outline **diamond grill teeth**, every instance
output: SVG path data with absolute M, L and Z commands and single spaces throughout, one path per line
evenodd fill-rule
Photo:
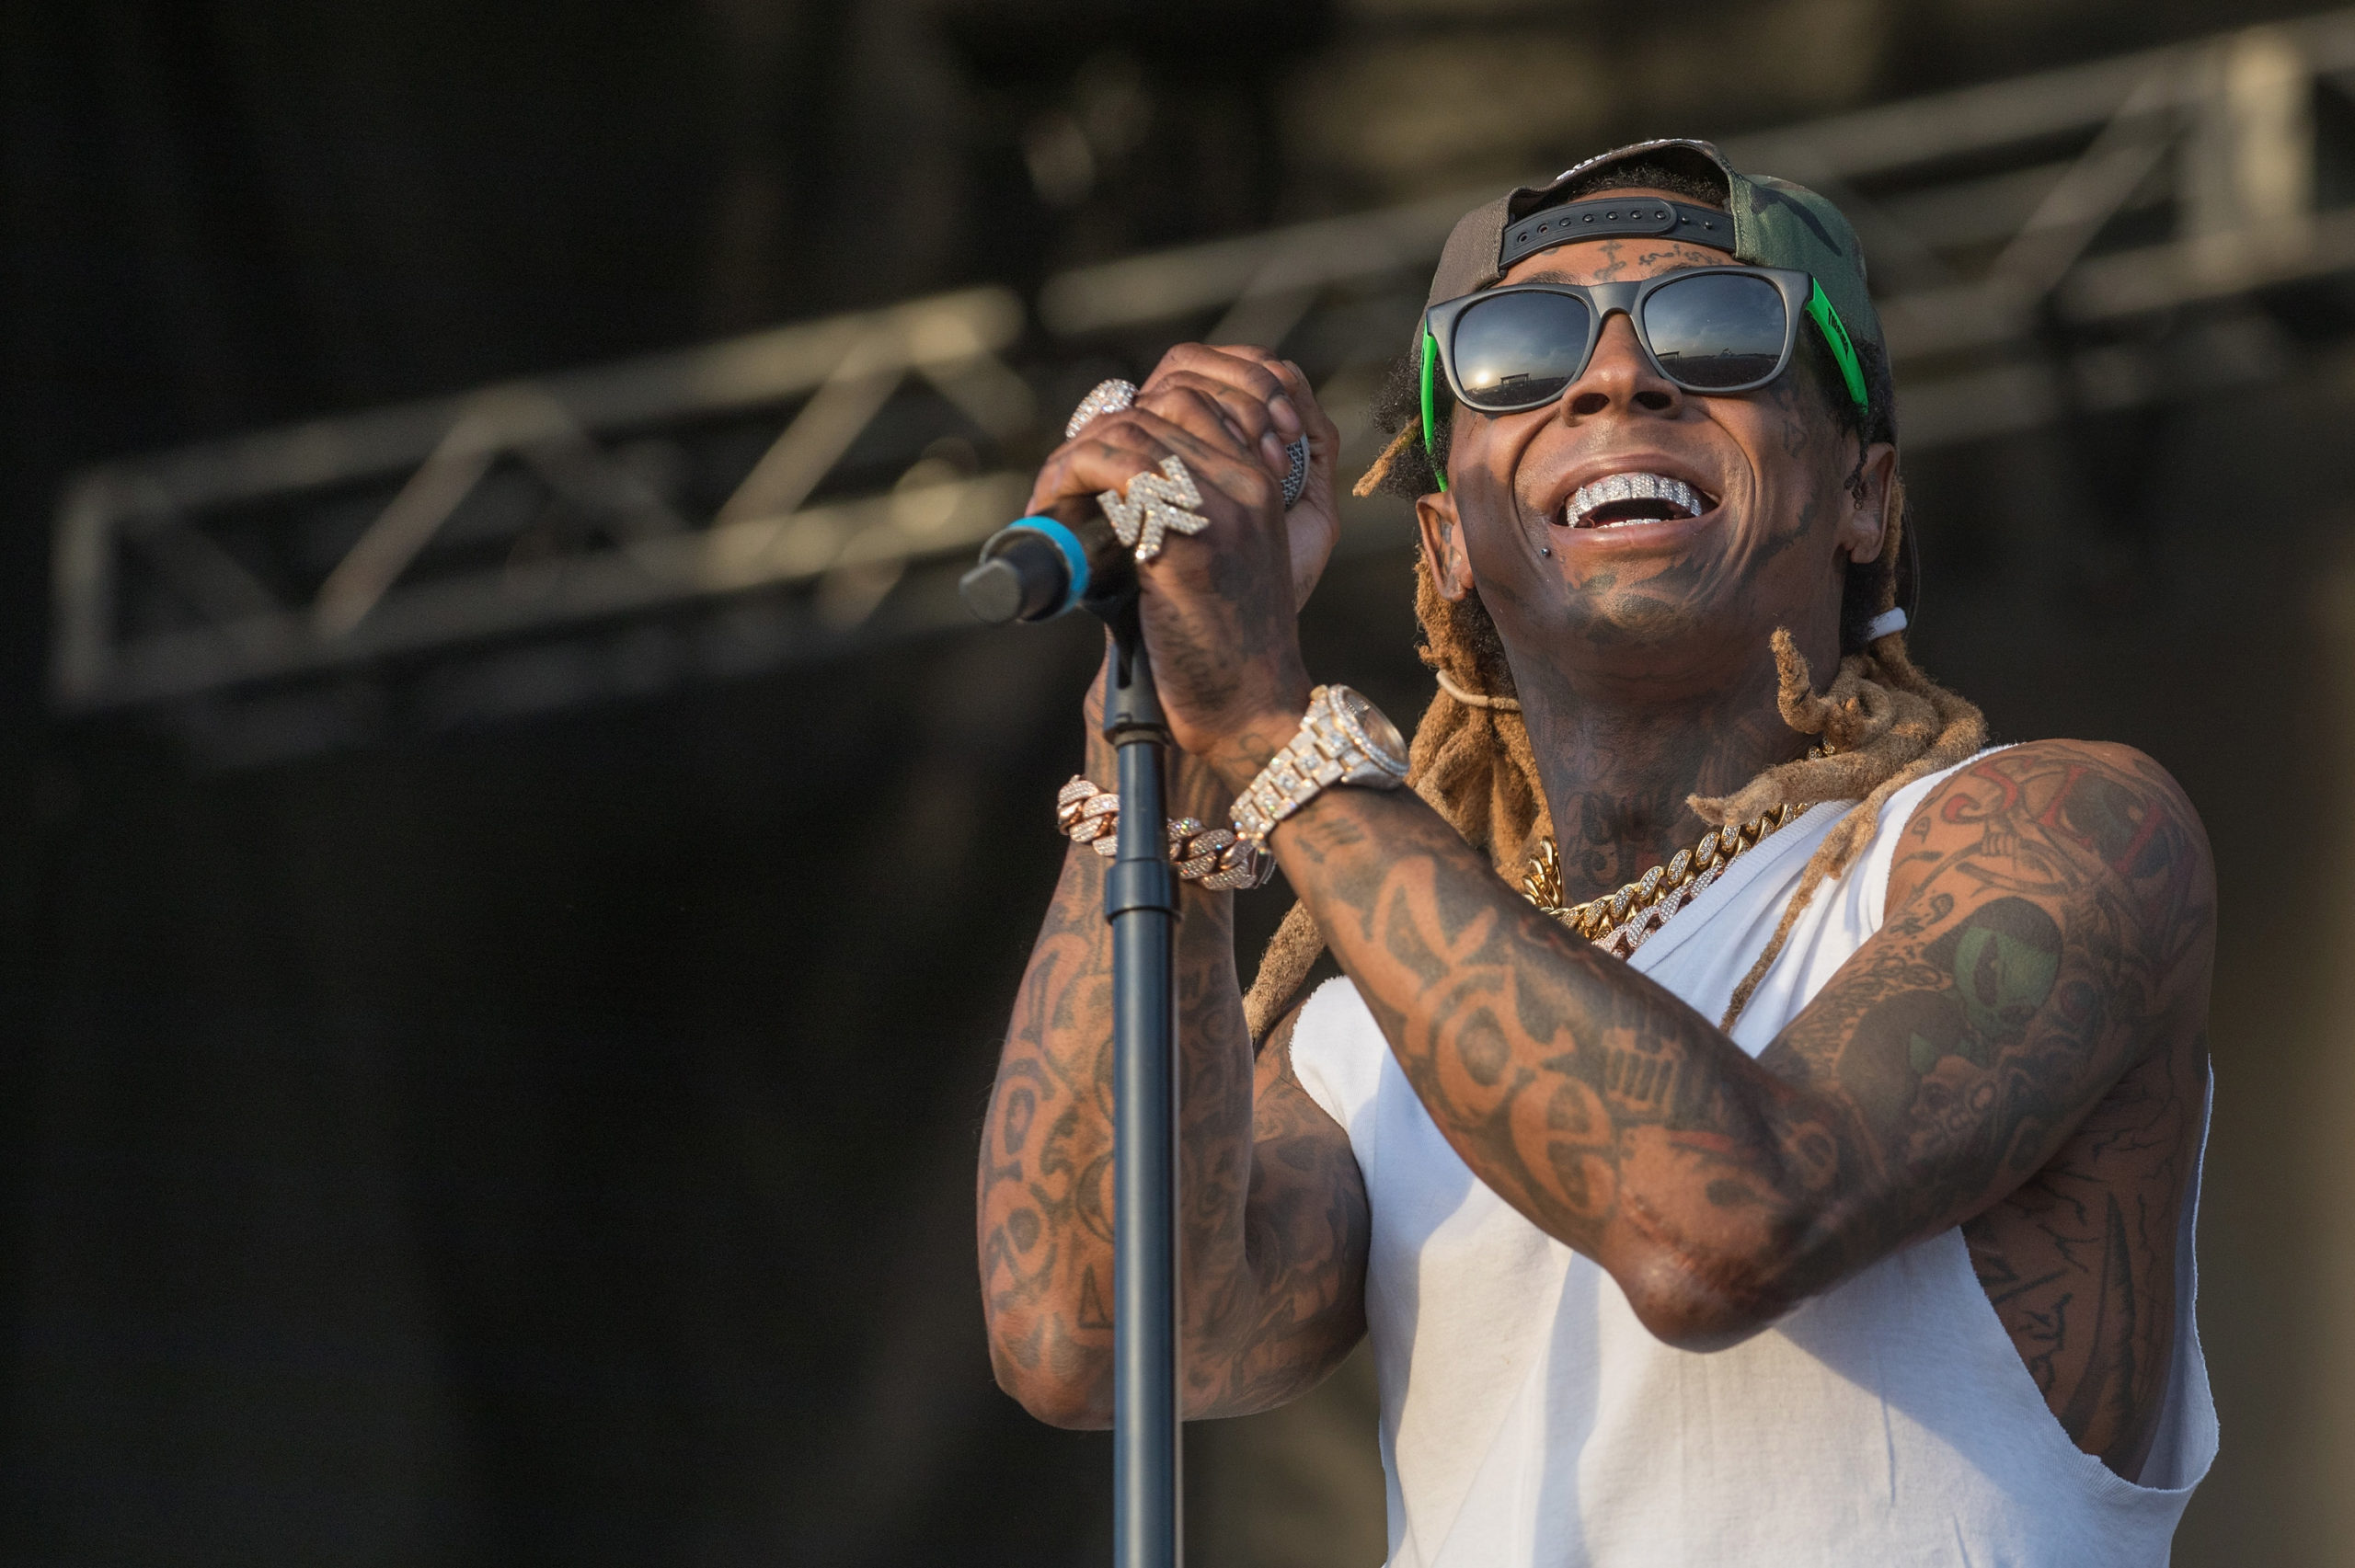
M 1625 473 L 1613 475 L 1580 487 L 1565 508 L 1565 522 L 1573 528 L 1583 526 L 1588 516 L 1600 507 L 1627 500 L 1663 500 L 1681 509 L 1689 517 L 1699 516 L 1707 509 L 1698 492 L 1683 481 L 1648 473 Z

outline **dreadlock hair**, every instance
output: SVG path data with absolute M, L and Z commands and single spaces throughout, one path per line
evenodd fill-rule
M 1687 798 L 1690 808 L 1710 826 L 1745 821 L 1779 804 L 1802 808 L 1825 801 L 1857 801 L 1816 848 L 1770 942 L 1734 992 L 1720 1026 L 1730 1029 L 1822 881 L 1843 875 L 1873 834 L 1882 805 L 1903 785 L 1970 758 L 1985 744 L 1985 721 L 1976 705 L 1929 680 L 1912 661 L 1902 630 L 1867 640 L 1871 621 L 1898 603 L 1903 535 L 1913 521 L 1901 481 L 1893 481 L 1892 523 L 1874 561 L 1847 567 L 1842 602 L 1842 659 L 1827 689 L 1816 692 L 1811 669 L 1785 628 L 1772 635 L 1781 717 L 1796 731 L 1821 738 L 1825 755 L 1772 766 L 1729 796 Z M 1414 573 L 1422 658 L 1439 686 L 1410 742 L 1408 784 L 1511 881 L 1553 825 L 1501 639 L 1476 589 L 1453 601 L 1442 595 L 1429 560 L 1419 550 Z M 1355 489 L 1361 497 L 1378 490 L 1412 498 L 1439 488 L 1429 453 L 1450 441 L 1453 398 L 1441 399 L 1428 440 L 1420 429 L 1419 364 L 1412 353 L 1394 363 L 1374 402 L 1377 427 L 1393 437 Z M 1859 458 L 1850 486 L 1862 491 L 1862 452 L 1873 442 L 1894 441 L 1893 385 L 1878 346 L 1859 342 L 1869 406 L 1856 408 L 1824 343 L 1806 332 L 1801 357 L 1840 426 L 1856 438 Z M 1244 1004 L 1252 1038 L 1260 1039 L 1291 1005 L 1326 944 L 1305 905 L 1295 902 L 1269 944 Z M 1724 189 L 1685 165 L 1614 165 L 1565 197 L 1642 187 L 1722 207 Z

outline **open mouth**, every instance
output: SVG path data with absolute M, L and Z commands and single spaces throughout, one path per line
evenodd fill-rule
M 1684 481 L 1648 472 L 1619 473 L 1582 486 L 1566 503 L 1562 521 L 1575 529 L 1601 529 L 1697 517 L 1715 508 L 1715 501 Z

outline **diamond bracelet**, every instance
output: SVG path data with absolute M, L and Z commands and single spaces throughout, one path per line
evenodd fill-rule
M 1199 883 L 1208 890 L 1232 890 L 1264 886 L 1276 867 L 1273 855 L 1242 842 L 1229 827 L 1211 827 L 1189 816 L 1166 821 L 1173 866 L 1181 880 Z M 1083 776 L 1074 776 L 1057 793 L 1056 808 L 1057 827 L 1074 842 L 1088 846 L 1107 860 L 1116 854 L 1116 829 L 1120 801 L 1116 794 L 1101 791 Z

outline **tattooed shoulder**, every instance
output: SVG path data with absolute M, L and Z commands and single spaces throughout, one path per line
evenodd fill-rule
M 2214 924 L 2213 865 L 2199 818 L 2177 784 L 2151 759 L 2124 746 L 2046 740 L 1983 756 L 1941 784 L 1911 818 L 1889 887 L 1889 959 L 1911 973 L 1861 1011 L 1850 1039 L 1880 1045 L 1841 1064 L 1878 1063 L 1883 1145 L 1912 1155 L 1957 1136 L 1984 1139 L 1986 1188 L 1959 1191 L 1919 1219 L 1959 1216 L 1982 1284 L 2021 1357 L 2072 1440 L 2132 1480 L 2151 1446 L 2173 1345 L 2176 1223 L 2197 1150 L 2206 1073 L 2204 1024 Z
M 2177 942 L 2212 920 L 2212 869 L 2204 829 L 2178 784 L 2153 760 L 2131 748 L 2108 743 L 2057 740 L 2026 743 L 1986 754 L 1961 768 L 1928 796 L 1909 821 L 1889 882 L 1889 907 L 1893 910 L 1943 878 L 1959 877 L 1950 893 L 1972 885 L 2036 900 L 2095 897 L 2140 934 Z

